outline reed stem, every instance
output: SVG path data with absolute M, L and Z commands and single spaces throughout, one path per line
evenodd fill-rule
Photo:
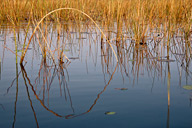
M 89 15 L 82 11 L 74 8 L 61 8 L 54 10 L 48 13 L 44 16 L 43 15 L 43 19 L 42 17 L 41 19 L 37 24 L 33 32 L 31 37 L 30 38 L 25 50 L 20 61 L 20 63 L 22 63 L 28 48 L 35 33 L 40 24 L 42 23 L 45 18 L 51 14 L 56 12 L 58 11 L 65 10 L 69 10 L 76 11 L 83 14 L 84 15 L 90 19 L 95 25 L 99 30 L 103 36 L 107 41 L 111 48 L 114 54 L 117 61 L 118 63 L 118 59 L 116 54 L 111 44 L 104 33 L 99 26 Z

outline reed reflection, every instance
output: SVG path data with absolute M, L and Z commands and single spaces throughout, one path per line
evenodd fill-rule
M 39 127 L 36 115 L 32 102 L 31 98 L 30 97 L 29 90 L 27 84 L 27 82 L 24 76 L 24 70 L 20 70 L 22 71 L 22 74 L 26 88 L 27 93 L 29 101 L 30 101 L 30 105 L 32 110 L 34 114 L 35 122 L 36 120 L 37 127 Z
M 14 106 L 14 117 L 12 125 L 13 128 L 15 127 L 16 117 L 17 106 L 18 94 L 18 63 L 16 63 L 16 96 Z M 17 59 L 17 56 L 16 57 Z
M 43 100 L 40 99 L 35 90 L 32 84 L 31 83 L 30 79 L 29 78 L 23 65 L 21 65 L 22 75 L 23 73 L 23 78 L 25 82 L 25 83 L 27 87 L 27 81 L 29 85 L 30 86 L 32 91 L 34 94 L 36 98 L 46 110 L 52 113 L 57 116 L 62 117 L 62 116 L 49 109 L 44 103 Z
M 167 79 L 167 91 L 168 101 L 168 105 L 167 118 L 167 128 L 169 128 L 169 124 L 170 112 L 170 81 L 171 77 L 170 66 L 170 62 L 168 62 L 167 65 L 167 70 L 168 74 Z M 169 50 L 170 46 L 169 48 L 169 44 L 168 42 L 167 49 L 167 59 L 170 60 L 169 57 L 169 52 L 170 54 Z
M 169 128 L 170 126 L 170 107 L 168 105 L 167 116 L 167 126 L 165 127 Z
M 64 72 L 64 68 L 63 64 L 60 64 L 58 68 L 55 66 L 54 65 L 54 70 L 53 75 L 49 75 L 51 74 L 49 73 L 51 72 L 47 73 L 47 70 L 42 70 L 46 72 L 43 73 L 43 83 L 45 83 L 44 79 L 45 80 L 46 78 L 46 82 L 49 81 L 50 81 L 50 84 L 46 83 L 47 86 L 44 85 L 40 88 L 43 90 L 47 90 L 43 92 L 48 92 L 50 91 L 50 87 L 55 76 L 57 75 L 58 77 L 59 82 L 60 86 L 60 88 L 63 83 L 63 87 L 66 88 L 66 92 L 64 88 L 65 100 L 67 97 L 67 93 L 68 95 L 70 100 L 71 108 L 73 113 L 71 114 L 65 115 L 67 114 L 59 114 L 57 113 L 53 110 L 49 109 L 49 106 L 46 106 L 44 101 L 45 99 L 45 93 L 43 93 L 43 97 L 41 100 L 39 96 L 40 92 L 37 96 L 37 89 L 34 88 L 37 88 L 37 84 L 33 85 L 31 83 L 30 78 L 29 78 L 25 69 L 23 65 L 21 65 L 21 67 L 23 78 L 26 86 L 29 102 L 30 100 L 31 107 L 33 111 L 34 115 L 37 125 L 38 127 L 38 123 L 32 102 L 30 98 L 30 95 L 28 89 L 28 83 L 32 90 L 32 91 L 36 98 L 46 110 L 50 112 L 56 116 L 61 117 L 68 119 L 69 119 L 86 114 L 90 112 L 96 104 L 102 93 L 104 93 L 111 81 L 115 73 L 118 66 L 118 63 L 115 68 L 115 69 L 112 74 L 109 80 L 102 91 L 99 93 L 98 93 L 97 97 L 94 101 L 90 108 L 84 112 L 79 114 L 75 114 L 75 111 L 73 107 L 72 101 L 69 90 L 68 86 L 66 82 Z M 47 69 L 47 62 L 46 64 L 44 60 L 41 62 L 43 62 L 41 66 L 40 67 L 38 79 L 40 79 L 40 71 L 43 69 L 42 66 Z M 36 83 L 39 83 L 39 80 L 38 82 L 36 77 Z M 61 91 L 61 87 L 60 90 L 60 95 L 62 95 Z M 47 77 L 49 77 L 51 76 L 51 80 Z M 49 96 L 48 97 L 48 102 L 49 100 Z M 44 88 L 48 87 L 47 88 L 47 89 Z M 64 83 L 65 81 L 65 85 Z M 47 94 L 49 95 L 49 93 Z
M 124 35 L 127 35 L 119 30 L 121 26 L 117 26 L 117 32 L 110 32 L 110 30 L 107 30 L 108 40 L 111 40 L 115 47 L 118 58 L 118 65 L 116 62 L 112 51 L 108 43 L 103 39 L 101 35 L 97 34 L 93 35 L 88 33 L 89 37 L 92 35 L 93 41 L 88 40 L 82 41 L 81 39 L 80 29 L 79 32 L 72 33 L 68 30 L 62 30 L 62 26 L 60 24 L 57 29 L 57 34 L 56 39 L 52 36 L 55 32 L 51 32 L 51 37 L 48 33 L 48 25 L 44 32 L 41 28 L 37 34 L 33 43 L 33 45 L 37 41 L 39 42 L 41 52 L 40 50 L 39 52 L 35 45 L 33 49 L 37 49 L 35 53 L 36 52 L 42 53 L 43 58 L 42 58 L 38 72 L 33 84 L 33 82 L 27 73 L 24 65 L 21 65 L 21 70 L 22 71 L 18 72 L 18 67 L 16 63 L 16 78 L 12 82 L 11 86 L 7 90 L 7 94 L 10 88 L 15 84 L 13 84 L 16 80 L 16 95 L 14 111 L 14 116 L 13 127 L 15 126 L 16 118 L 17 105 L 18 95 L 18 78 L 21 73 L 24 81 L 29 102 L 34 115 L 37 127 L 39 127 L 38 119 L 36 115 L 35 108 L 31 99 L 30 96 L 34 95 L 36 99 L 44 109 L 51 113 L 55 116 L 62 118 L 69 119 L 84 115 L 90 112 L 98 102 L 102 95 L 106 90 L 112 80 L 115 73 L 119 71 L 121 74 L 123 81 L 127 80 L 129 83 L 133 83 L 135 86 L 135 82 L 139 82 L 139 77 L 144 76 L 153 77 L 152 87 L 151 92 L 153 89 L 155 79 L 163 78 L 163 76 L 167 77 L 167 98 L 168 102 L 167 121 L 167 127 L 169 127 L 170 109 L 170 90 L 171 82 L 170 84 L 171 74 L 171 62 L 177 63 L 178 67 L 180 82 L 182 78 L 182 71 L 184 70 L 186 74 L 186 82 L 188 81 L 188 77 L 192 78 L 192 72 L 190 71 L 191 53 L 191 45 L 187 42 L 183 43 L 184 38 L 174 38 L 168 37 L 168 40 L 172 40 L 173 42 L 165 43 L 160 36 L 152 37 L 145 37 L 142 43 L 137 43 L 132 39 Z M 66 48 L 69 48 L 70 53 L 66 53 L 72 56 L 78 54 L 78 59 L 82 60 L 84 54 L 92 59 L 95 66 L 101 63 L 105 85 L 103 89 L 98 93 L 96 99 L 94 99 L 92 104 L 89 109 L 79 114 L 76 114 L 73 104 L 68 84 L 69 80 L 69 74 L 67 68 L 68 64 L 63 58 L 70 60 L 64 53 Z M 69 100 L 70 104 L 71 114 L 59 113 L 49 107 L 50 101 L 50 92 L 52 88 L 54 80 L 58 81 L 59 85 L 59 92 L 53 92 L 61 95 L 59 96 L 64 96 L 66 102 Z M 78 35 L 79 36 L 78 43 L 74 42 L 74 37 Z M 100 51 L 101 58 L 100 56 L 101 61 L 98 61 L 98 51 Z M 57 42 L 52 41 L 52 38 L 56 40 Z M 107 80 L 107 75 L 109 76 L 109 80 Z M 86 43 L 88 42 L 88 46 L 85 46 Z M 98 42 L 98 37 L 101 37 Z M 15 45 L 16 50 L 18 45 Z M 33 94 L 30 94 L 30 89 Z M 42 36 L 43 33 L 47 33 L 46 34 Z M 87 67 L 87 74 L 88 72 L 88 65 Z M 64 29 L 70 29 L 69 27 Z M 55 58 L 52 56 L 54 54 Z M 72 57 L 71 60 L 75 58 Z M 88 63 L 86 58 L 86 63 Z M 17 55 L 17 51 L 15 54 Z M 0 74 L 1 76 L 1 69 Z M 191 97 L 190 102 L 191 104 Z
M 1 55 L 0 57 L 0 81 L 1 79 Z
M 111 81 L 112 80 L 118 66 L 118 63 L 117 63 L 115 68 L 113 72 L 110 77 L 109 81 L 108 82 L 103 89 L 97 96 L 97 97 L 94 101 L 94 102 L 88 110 L 80 114 L 74 115 L 69 115 L 65 116 L 67 119 L 72 118 L 79 116 L 81 116 L 90 112 L 96 104 L 100 97 L 106 90 Z

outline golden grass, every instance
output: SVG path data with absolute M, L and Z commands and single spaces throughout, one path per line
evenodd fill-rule
M 183 28 L 186 34 L 191 32 L 192 18 L 192 0 L 5 0 L 0 0 L 1 3 L 0 8 L 0 24 L 5 23 L 11 23 L 17 25 L 24 21 L 37 20 L 37 21 L 50 12 L 56 9 L 61 8 L 74 8 L 81 11 L 85 13 L 89 16 L 95 21 L 99 23 L 102 27 L 109 26 L 114 26 L 114 22 L 116 22 L 118 27 L 119 35 L 121 35 L 121 29 L 124 24 L 127 29 L 131 29 L 131 31 L 135 34 L 133 38 L 137 42 L 144 42 L 148 28 L 159 28 L 163 25 L 166 31 L 175 31 L 179 28 Z M 86 21 L 90 20 L 86 16 L 71 10 L 62 10 L 46 17 L 46 21 L 63 21 L 67 22 L 71 21 L 75 22 Z
M 151 32 L 155 29 L 163 33 L 164 37 L 168 37 L 167 46 L 169 46 L 169 40 L 176 32 L 181 31 L 185 36 L 186 42 L 192 33 L 192 0 L 5 0 L 0 0 L 1 3 L 0 8 L 0 24 L 10 23 L 14 26 L 20 26 L 20 23 L 24 22 L 28 22 L 28 25 L 35 21 L 39 21 L 31 37 L 32 38 L 37 28 L 41 29 L 37 26 L 44 21 L 54 21 L 58 23 L 61 21 L 68 22 L 73 22 L 78 23 L 86 21 L 93 21 L 97 28 L 101 27 L 101 33 L 105 28 L 108 32 L 110 27 L 115 27 L 114 31 L 116 31 L 116 45 L 121 45 L 118 43 L 123 43 L 125 38 L 123 32 L 129 33 L 131 40 L 137 44 L 144 44 Z M 26 53 L 27 49 L 22 52 L 22 57 L 21 62 Z M 191 48 L 190 43 L 186 43 L 186 48 L 187 47 Z M 26 44 L 28 48 L 31 38 L 28 44 Z M 46 56 L 46 52 L 44 48 L 44 53 Z M 101 26 L 97 26 L 98 23 Z M 102 33 L 104 37 L 106 35 Z M 67 10 L 63 8 L 68 8 Z M 109 36 L 105 38 L 110 38 Z M 78 13 L 81 11 L 82 13 Z M 76 11 L 73 10 L 80 10 Z M 60 55 L 63 56 L 63 54 Z
M 61 8 L 75 8 L 84 12 L 90 16 L 95 20 L 104 22 L 105 24 L 109 24 L 115 22 L 113 21 L 118 21 L 122 20 L 130 23 L 131 24 L 137 23 L 141 23 L 145 21 L 150 24 L 167 22 L 174 23 L 184 23 L 191 22 L 192 14 L 192 0 L 5 0 L 0 0 L 1 5 L 0 14 L 0 20 L 6 22 L 12 20 L 19 22 L 24 20 L 28 20 L 32 18 L 40 19 L 49 12 L 56 9 Z M 46 19 L 51 20 L 57 20 L 57 18 L 63 20 L 68 21 L 75 18 L 79 20 L 87 20 L 86 17 L 82 17 L 82 15 L 68 10 L 69 11 L 60 11 Z M 31 11 L 33 15 L 29 15 Z

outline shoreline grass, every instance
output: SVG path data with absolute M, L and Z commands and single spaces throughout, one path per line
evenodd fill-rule
M 54 10 L 61 8 L 73 8 L 81 11 L 90 16 L 90 18 L 80 13 L 76 12 L 72 10 L 64 10 L 58 11 L 46 17 L 45 20 L 47 22 L 73 22 L 77 23 L 84 22 L 89 22 L 91 18 L 98 24 L 103 28 L 116 27 L 117 33 L 117 40 L 122 35 L 122 31 L 123 27 L 128 31 L 134 33 L 134 37 L 135 42 L 140 43 L 144 43 L 146 39 L 147 32 L 151 29 L 164 27 L 164 36 L 168 31 L 172 35 L 180 29 L 185 33 L 188 38 L 192 32 L 192 0 L 45 0 L 0 0 L 1 4 L 0 15 L 0 26 L 3 24 L 11 24 L 14 26 L 20 26 L 24 22 L 32 22 L 41 20 L 45 15 Z M 114 25 L 116 22 L 117 26 Z
M 11 21 L 18 22 L 27 21 L 34 18 L 37 20 L 39 20 L 50 11 L 60 8 L 75 8 L 84 12 L 93 18 L 93 20 L 98 21 L 104 22 L 104 24 L 113 24 L 113 22 L 125 21 L 131 24 L 138 23 L 142 23 L 144 22 L 150 24 L 161 24 L 165 22 L 172 24 L 182 23 L 187 23 L 191 22 L 192 18 L 192 0 L 45 0 L 4 0 L 0 0 L 1 4 L 0 15 L 0 20 L 3 22 L 13 22 Z M 73 20 L 74 18 L 80 21 L 84 21 L 88 19 L 82 15 L 68 10 L 66 11 L 61 11 L 54 14 L 46 18 L 48 19 L 46 20 L 55 21 L 58 19 L 62 20 L 67 21 Z

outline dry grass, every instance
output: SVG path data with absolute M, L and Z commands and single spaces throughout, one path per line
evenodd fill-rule
M 175 31 L 179 28 L 183 28 L 186 34 L 191 32 L 192 16 L 192 0 L 5 0 L 0 0 L 1 3 L 0 8 L 0 24 L 5 23 L 13 23 L 16 25 L 18 25 L 24 21 L 39 20 L 48 13 L 56 9 L 61 8 L 74 8 L 82 11 L 91 17 L 95 21 L 97 21 L 100 25 L 105 26 L 113 26 L 116 21 L 119 32 L 121 27 L 125 24 L 126 28 L 131 30 L 134 34 L 134 40 L 139 43 L 145 41 L 146 33 L 149 28 L 158 28 L 162 26 L 169 31 Z M 88 21 L 89 19 L 81 14 L 77 12 L 70 10 L 61 10 L 45 18 L 48 21 L 63 21 L 68 22 L 70 21 L 75 22 Z M 121 35 L 121 33 L 118 34 Z
M 192 0 L 5 0 L 0 0 L 1 4 L 0 15 L 0 20 L 6 22 L 12 20 L 16 22 L 19 22 L 24 20 L 28 20 L 33 18 L 40 19 L 49 12 L 56 9 L 61 8 L 75 8 L 80 10 L 84 12 L 90 16 L 95 20 L 104 22 L 106 24 L 113 24 L 114 21 L 118 21 L 122 20 L 127 22 L 131 25 L 135 23 L 143 23 L 143 21 L 146 23 L 154 24 L 168 22 L 172 24 L 179 23 L 186 23 L 191 22 L 192 14 Z M 82 15 L 68 10 L 69 11 L 61 11 L 49 17 L 48 20 L 57 20 L 57 18 L 67 21 L 74 19 L 74 18 L 82 21 L 87 20 L 86 17 L 82 17 Z M 32 15 L 28 14 L 32 13 Z
M 62 20 L 62 22 L 74 22 L 79 25 L 82 22 L 94 21 L 96 25 L 97 22 L 102 29 L 102 31 L 107 31 L 112 30 L 108 28 L 115 27 L 114 32 L 116 32 L 116 36 L 114 40 L 116 40 L 116 46 L 120 46 L 127 38 L 131 38 L 131 42 L 135 42 L 137 44 L 145 44 L 149 37 L 155 39 L 160 37 L 153 36 L 149 36 L 153 33 L 153 30 L 156 30 L 156 33 L 159 32 L 168 40 L 166 44 L 168 46 L 170 45 L 169 41 L 173 36 L 173 35 L 179 31 L 184 35 L 186 42 L 186 47 L 189 47 L 191 52 L 191 47 L 189 39 L 192 33 L 192 0 L 5 0 L 0 0 L 1 3 L 0 8 L 0 24 L 10 23 L 16 26 L 20 26 L 20 24 L 24 22 L 28 22 L 28 26 L 35 21 L 36 23 L 41 23 L 40 19 L 44 19 L 44 21 L 53 21 L 60 24 Z M 74 9 L 82 11 L 85 15 L 73 10 Z M 59 8 L 74 8 L 69 10 L 63 9 L 59 10 Z M 27 50 L 21 54 L 23 58 Z M 38 26 L 34 29 L 42 30 Z M 106 38 L 110 39 L 110 33 Z M 46 56 L 45 46 L 44 48 L 44 53 Z M 46 15 L 52 12 L 55 12 L 50 15 Z M 61 54 L 59 58 L 62 58 L 63 54 Z M 52 11 L 57 9 L 58 11 Z M 129 37 L 125 37 L 126 32 L 126 36 L 130 36 Z M 103 36 L 105 37 L 106 32 Z M 28 46 L 30 43 L 30 39 L 29 41 Z M 35 32 L 36 30 L 32 31 Z

